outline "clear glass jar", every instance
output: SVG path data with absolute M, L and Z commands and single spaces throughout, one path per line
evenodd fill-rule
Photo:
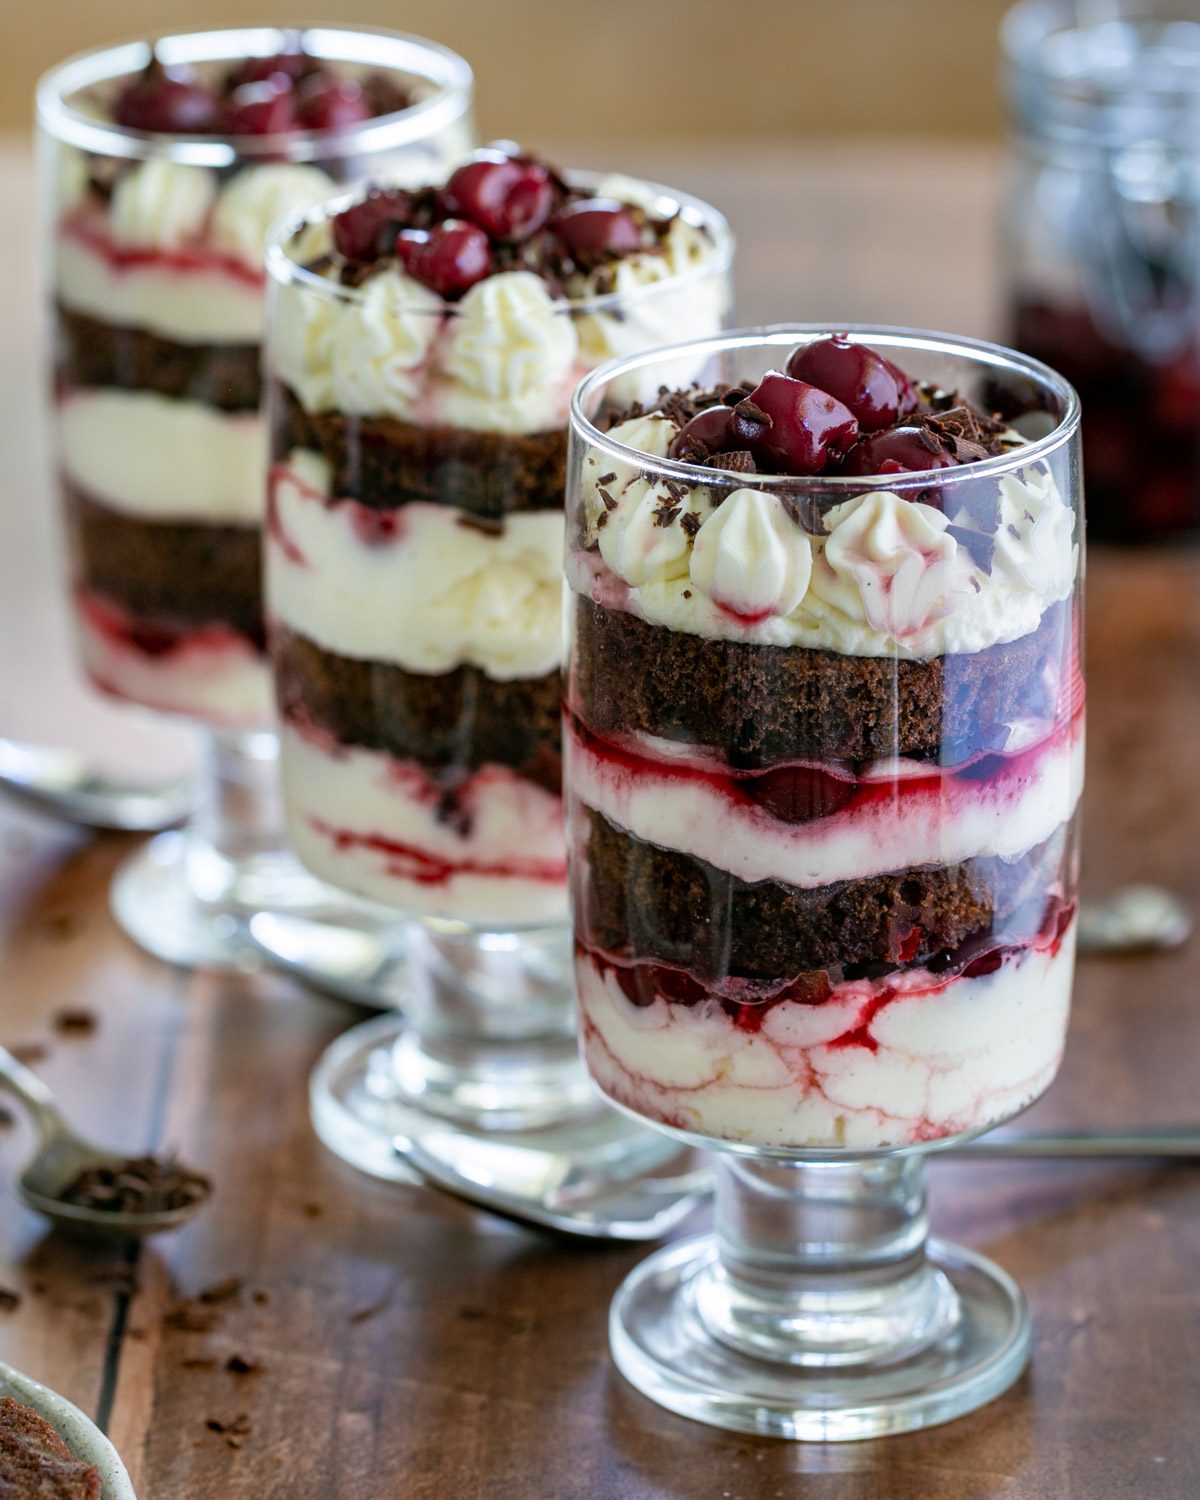
M 232 921 L 261 909 L 306 910 L 321 895 L 282 847 L 261 587 L 261 535 L 267 450 L 259 362 L 265 295 L 264 251 L 267 228 L 282 214 L 366 175 L 413 182 L 443 170 L 472 145 L 470 68 L 451 52 L 415 38 L 367 29 L 258 27 L 195 32 L 126 44 L 70 59 L 38 85 L 39 165 L 50 315 L 55 457 L 69 545 L 72 596 L 82 661 L 94 685 L 114 697 L 206 727 L 210 751 L 199 810 L 185 836 L 166 834 L 123 867 L 113 894 L 119 918 L 142 947 L 178 963 L 241 963 L 247 950 Z M 284 134 L 157 133 L 116 123 L 118 92 L 150 65 L 185 71 L 213 89 L 232 70 L 283 54 L 323 63 L 383 112 L 338 128 L 290 127 Z
M 925 1250 L 923 1151 L 993 1126 L 1027 1106 L 1054 1078 L 1065 1038 L 1076 935 L 1076 814 L 1083 778 L 1083 687 L 1079 667 L 1082 510 L 1076 396 L 1047 367 L 992 345 L 899 330 L 858 328 L 851 333 L 914 377 L 1004 416 L 1029 441 L 993 457 L 931 472 L 803 477 L 726 472 L 665 457 L 676 427 L 654 414 L 620 419 L 628 380 L 673 388 L 680 361 L 744 392 L 827 329 L 796 328 L 744 333 L 608 365 L 582 384 L 573 403 L 568 502 L 569 649 L 564 776 L 582 1051 L 594 1081 L 613 1102 L 675 1136 L 719 1152 L 716 1236 L 670 1247 L 641 1267 L 620 1292 L 610 1324 L 618 1365 L 643 1391 L 676 1410 L 724 1426 L 810 1438 L 864 1437 L 947 1419 L 1000 1391 L 1019 1373 L 1029 1345 L 1024 1303 L 1004 1275 L 950 1247 Z
M 581 375 L 615 353 L 643 349 L 696 328 L 717 332 L 728 314 L 732 236 L 718 212 L 671 189 L 621 180 L 619 186 L 673 227 L 663 252 L 619 262 L 615 289 L 582 301 L 551 294 L 532 271 L 499 272 L 447 302 L 390 265 L 351 285 L 328 274 L 329 219 L 354 201 L 334 202 L 283 228 L 268 255 L 272 475 L 266 558 L 267 596 L 281 720 L 283 785 L 290 835 L 301 860 L 325 881 L 415 919 L 396 996 L 406 1018 L 390 1022 L 391 1051 L 373 1029 L 352 1064 L 318 1090 L 318 1126 L 328 1142 L 373 1170 L 396 1171 L 389 1143 L 412 1105 L 471 1125 L 542 1126 L 595 1109 L 595 1096 L 579 1065 L 574 1038 L 561 795 L 561 707 L 563 506 L 569 398 Z M 612 193 L 610 181 L 569 173 L 572 185 Z M 387 1076 L 365 1084 L 363 1068 L 383 1056 Z M 380 1114 L 386 1096 L 398 1112 Z
M 1007 14 L 1003 30 L 1011 134 L 1010 169 L 1003 221 L 1010 338 L 1016 346 L 1060 369 L 1076 386 L 1084 406 L 1083 446 L 1092 540 L 1134 542 L 1200 532 L 1200 16 L 1175 0 L 1117 0 L 1101 9 L 1071 0 L 1026 0 Z

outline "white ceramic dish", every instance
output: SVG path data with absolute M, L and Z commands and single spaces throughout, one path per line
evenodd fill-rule
M 112 1444 L 79 1409 L 46 1387 L 0 1362 L 0 1397 L 10 1396 L 36 1411 L 55 1428 L 73 1454 L 99 1471 L 102 1482 L 102 1500 L 137 1500 L 127 1472 Z

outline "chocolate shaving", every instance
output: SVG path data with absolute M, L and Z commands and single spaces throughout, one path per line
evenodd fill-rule
M 702 460 L 703 466 L 734 473 L 758 473 L 757 466 L 752 453 L 748 450 L 736 450 L 710 454 Z
M 244 1287 L 244 1277 L 233 1276 L 200 1291 L 196 1299 L 202 1304 L 208 1306 L 216 1305 L 233 1300 L 240 1295 Z
M 244 1376 L 262 1373 L 263 1367 L 260 1363 L 250 1360 L 239 1354 L 235 1354 L 230 1356 L 225 1365 L 225 1370 L 229 1373 L 239 1376 Z
M 946 532 L 968 551 L 976 567 L 985 574 L 990 576 L 995 550 L 995 539 L 992 535 L 954 524 L 946 526 Z
M 461 511 L 457 516 L 457 524 L 465 529 L 472 529 L 490 536 L 499 536 L 504 534 L 505 528 L 505 519 L 501 517 L 485 516 L 470 512 Z
M 680 527 L 688 538 L 694 538 L 698 532 L 702 523 L 698 515 L 693 511 L 684 511 L 680 518 Z
M 204 1201 L 213 1190 L 210 1179 L 183 1166 L 175 1160 L 147 1156 L 125 1160 L 114 1167 L 102 1166 L 84 1168 L 58 1195 L 60 1202 L 100 1212 L 154 1214 L 189 1208 Z
M 16 1311 L 20 1306 L 22 1299 L 20 1294 L 8 1288 L 0 1287 L 0 1312 L 8 1313 Z
M 96 1017 L 90 1011 L 80 1009 L 59 1011 L 53 1018 L 54 1029 L 61 1034 L 87 1035 L 93 1033 L 97 1027 Z
M 618 477 L 616 471 L 612 471 L 598 477 L 596 483 L 598 488 L 612 484 Z

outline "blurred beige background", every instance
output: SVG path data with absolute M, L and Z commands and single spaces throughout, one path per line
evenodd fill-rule
M 438 39 L 466 56 L 476 70 L 481 133 L 518 137 L 534 148 L 544 141 L 659 137 L 723 140 L 769 136 L 788 139 L 847 134 L 984 136 L 996 132 L 1000 119 L 996 31 L 1006 0 L 688 0 L 302 0 L 204 0 L 46 0 L 21 7 L 19 24 L 7 26 L 0 55 L 0 129 L 26 126 L 34 81 L 40 72 L 70 52 L 150 32 L 251 21 L 308 19 L 382 25 Z

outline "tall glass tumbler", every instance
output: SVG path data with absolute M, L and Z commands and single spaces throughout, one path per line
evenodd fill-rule
M 1063 1048 L 1072 979 L 1076 904 L 1076 810 L 1082 784 L 1083 696 L 1079 656 L 1082 521 L 1077 397 L 1049 368 L 998 347 L 915 331 L 861 328 L 850 333 L 913 376 L 1003 416 L 1030 441 L 983 460 L 926 472 L 800 477 L 702 467 L 668 457 L 679 403 L 623 419 L 628 379 L 672 387 L 679 362 L 706 365 L 706 380 L 753 390 L 765 372 L 831 330 L 799 327 L 739 334 L 607 365 L 582 384 L 573 403 L 568 498 L 569 651 L 564 779 L 582 1046 L 594 1082 L 624 1111 L 717 1154 L 716 1232 L 662 1249 L 625 1280 L 611 1311 L 612 1352 L 625 1377 L 664 1406 L 718 1426 L 816 1440 L 867 1437 L 943 1421 L 988 1400 L 1015 1380 L 1029 1355 L 1029 1315 L 1015 1283 L 978 1254 L 926 1239 L 925 1153 L 1017 1114 L 1051 1083 Z
M 51 311 L 56 463 L 69 540 L 73 601 L 82 661 L 93 684 L 113 697 L 202 725 L 208 739 L 199 809 L 183 834 L 163 834 L 125 862 L 115 880 L 112 903 L 120 922 L 142 947 L 178 964 L 239 964 L 247 958 L 237 920 L 260 910 L 327 910 L 330 894 L 300 868 L 284 844 L 261 598 L 261 534 L 267 446 L 260 406 L 265 236 L 273 220 L 366 175 L 407 182 L 444 169 L 472 144 L 470 68 L 447 50 L 415 38 L 367 29 L 260 27 L 206 31 L 135 42 L 70 59 L 41 80 L 37 96 L 41 179 Z
M 381 1176 L 403 1175 L 391 1141 L 438 1118 L 469 1130 L 553 1130 L 596 1112 L 599 1101 L 578 1060 L 570 977 L 560 753 L 563 504 L 569 398 L 580 376 L 616 351 L 644 348 L 691 328 L 719 331 L 727 314 L 732 240 L 723 218 L 708 206 L 656 185 L 567 174 L 574 191 L 625 196 L 657 234 L 654 248 L 593 269 L 605 291 L 575 297 L 530 270 L 495 269 L 460 296 L 439 296 L 387 256 L 364 267 L 339 263 L 329 221 L 363 206 L 337 202 L 283 228 L 267 259 L 271 280 L 268 345 L 273 459 L 267 550 L 267 601 L 281 717 L 283 783 L 290 835 L 303 862 L 324 881 L 419 920 L 403 929 L 409 957 L 398 990 L 380 989 L 378 1003 L 404 1009 L 342 1037 L 313 1077 L 314 1120 L 327 1145 Z M 629 399 L 654 393 L 631 385 Z
M 1099 7 L 1084 0 L 1025 0 L 1008 13 L 1003 28 L 1011 138 L 1003 223 L 1009 337 L 1016 346 L 1060 369 L 1079 391 L 1085 412 L 1082 433 L 1091 540 L 1126 544 L 1200 535 L 1200 12 L 1185 0 L 1114 0 Z

